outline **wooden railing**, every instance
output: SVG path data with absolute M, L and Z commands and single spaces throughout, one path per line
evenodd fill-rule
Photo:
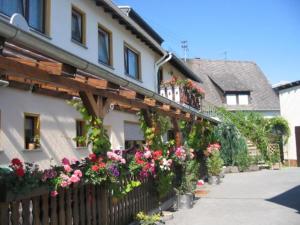
M 32 190 L 30 193 L 18 196 L 14 194 L 10 194 L 9 190 L 5 190 L 5 187 L 2 187 L 0 200 L 0 225 L 101 225 L 124 225 L 130 223 L 136 214 L 140 211 L 148 212 L 158 207 L 158 199 L 156 194 L 153 189 L 153 182 L 146 181 L 122 198 L 118 199 L 112 196 L 112 190 L 104 186 L 96 186 L 89 184 L 80 184 L 67 189 L 61 189 L 56 197 L 51 197 L 47 188 L 40 188 L 36 190 Z

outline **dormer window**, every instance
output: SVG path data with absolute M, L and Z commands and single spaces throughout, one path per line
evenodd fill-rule
M 247 105 L 249 104 L 249 100 L 250 94 L 248 93 L 229 93 L 231 94 L 226 94 L 226 104 L 230 106 L 241 105 Z

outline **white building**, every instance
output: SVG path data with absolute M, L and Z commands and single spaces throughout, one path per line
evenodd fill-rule
M 285 118 L 288 122 L 291 130 L 291 135 L 287 143 L 284 147 L 284 158 L 290 166 L 300 166 L 300 81 L 297 81 L 286 84 L 280 85 L 275 88 L 274 89 L 278 92 L 280 101 L 280 106 L 281 116 Z
M 4 0 L 0 2 L 0 36 L 8 41 L 20 43 L 37 52 L 47 53 L 51 57 L 64 62 L 69 60 L 70 64 L 77 64 L 77 68 L 92 71 L 101 71 L 101 76 L 105 76 L 127 85 L 150 93 L 158 91 L 159 83 L 163 80 L 169 79 L 171 75 L 200 81 L 201 80 L 176 57 L 164 50 L 161 46 L 163 39 L 132 9 L 128 7 L 119 8 L 109 0 L 35 0 L 31 1 L 19 0 L 12 1 Z M 48 167 L 51 159 L 56 164 L 64 157 L 74 157 L 79 158 L 87 156 L 89 152 L 88 148 L 77 143 L 72 139 L 82 133 L 82 124 L 80 114 L 62 99 L 38 94 L 35 92 L 34 85 L 21 88 L 10 82 L 8 87 L 0 87 L 0 165 L 7 165 L 12 158 L 17 157 L 25 161 L 37 162 L 44 167 Z M 142 141 L 143 137 L 139 130 L 138 119 L 135 114 L 114 110 L 105 115 L 104 124 L 108 131 L 113 149 L 123 149 L 133 141 Z M 21 32 L 13 33 L 14 28 L 8 23 L 14 12 L 23 15 L 29 25 L 28 32 Z M 31 140 L 37 136 L 41 142 L 30 151 L 28 136 Z M 50 48 L 56 50 L 51 52 Z M 158 80 L 158 70 L 160 75 Z

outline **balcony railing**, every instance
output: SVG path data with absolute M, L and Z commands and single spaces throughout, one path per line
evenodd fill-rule
M 200 87 L 194 82 L 190 80 L 180 80 L 173 78 L 171 80 L 163 83 L 160 87 L 160 95 L 161 95 L 167 98 L 180 104 L 187 105 L 192 107 L 195 109 L 200 110 L 202 103 L 203 98 L 204 100 L 204 90 Z

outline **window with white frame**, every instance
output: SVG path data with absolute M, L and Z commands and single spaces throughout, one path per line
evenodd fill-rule
M 98 31 L 98 59 L 101 63 L 112 66 L 112 64 L 111 49 L 112 51 L 111 40 L 111 32 L 104 28 L 99 26 Z
M 249 103 L 249 95 L 247 94 L 239 94 L 238 97 L 238 101 L 239 105 L 248 105 Z
M 249 103 L 249 97 L 250 97 L 248 93 L 229 93 L 231 94 L 226 94 L 226 104 L 231 106 L 238 105 L 248 105 Z
M 227 94 L 226 97 L 226 101 L 227 105 L 237 105 L 237 98 L 236 94 Z

